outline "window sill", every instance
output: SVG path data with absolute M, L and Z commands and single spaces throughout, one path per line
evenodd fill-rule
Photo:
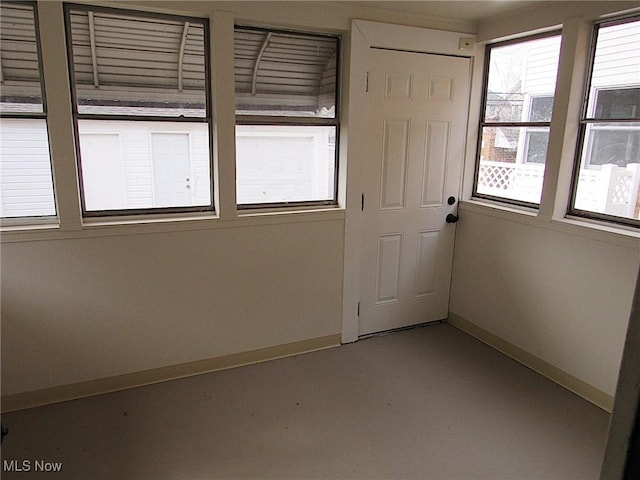
M 496 203 L 475 199 L 460 201 L 460 211 L 465 212 L 471 212 L 489 216 L 534 227 L 542 228 L 565 234 L 574 235 L 602 242 L 636 249 L 640 248 L 640 232 L 632 227 L 621 226 L 574 217 L 556 218 L 551 219 L 539 217 L 537 210 L 518 207 L 501 205 Z
M 17 232 L 22 233 L 35 232 L 33 233 L 48 232 L 57 232 L 61 228 L 56 218 L 56 221 L 50 220 L 43 222 L 28 223 L 21 221 L 16 222 L 10 221 L 3 221 L 0 225 L 0 229 L 1 237 L 8 234 L 10 235 Z
M 255 211 L 245 215 L 239 212 L 236 217 L 223 219 L 210 213 L 199 215 L 172 217 L 116 217 L 86 219 L 83 225 L 77 229 L 65 229 L 58 225 L 40 226 L 19 226 L 3 229 L 0 237 L 1 243 L 9 243 L 86 238 L 117 236 L 127 236 L 141 234 L 151 234 L 231 228 L 323 221 L 343 221 L 345 217 L 344 209 L 335 207 L 323 209 L 270 212 L 262 211 Z
M 238 207 L 238 218 L 248 218 L 270 216 L 282 216 L 320 213 L 342 211 L 343 209 L 337 205 L 309 205 L 307 206 L 270 207 L 269 206 L 261 207 L 244 208 Z
M 460 205 L 463 210 L 473 211 L 477 211 L 478 213 L 489 214 L 500 217 L 513 219 L 516 216 L 520 216 L 533 219 L 537 218 L 538 213 L 537 209 L 491 201 L 477 198 L 473 198 L 469 200 L 464 200 L 460 202 Z

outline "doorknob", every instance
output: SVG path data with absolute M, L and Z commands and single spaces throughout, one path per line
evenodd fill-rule
M 445 219 L 447 223 L 456 223 L 459 219 L 460 218 L 456 215 L 450 213 L 450 214 L 447 215 Z

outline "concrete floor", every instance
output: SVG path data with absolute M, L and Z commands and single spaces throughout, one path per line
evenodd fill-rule
M 371 338 L 337 348 L 250 366 L 3 415 L 2 422 L 11 430 L 2 447 L 2 460 L 28 461 L 31 472 L 9 472 L 4 461 L 2 476 L 4 480 L 37 478 L 130 480 L 293 479 L 559 479 L 598 479 L 610 415 L 451 326 L 440 324 Z M 60 473 L 36 473 L 36 461 L 62 463 Z

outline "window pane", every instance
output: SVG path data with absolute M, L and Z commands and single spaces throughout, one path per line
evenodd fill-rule
M 552 115 L 553 100 L 553 96 L 536 96 L 531 98 L 531 106 L 530 110 L 529 121 L 540 122 L 550 122 Z
M 531 163 L 544 164 L 546 160 L 549 133 L 547 129 L 546 131 L 533 131 L 527 132 L 527 143 L 525 157 L 524 161 L 527 163 Z
M 0 112 L 39 113 L 44 112 L 42 93 L 37 41 L 33 7 L 26 5 L 21 5 L 2 3 L 0 7 L 0 49 L 2 65 L 0 78 L 2 85 L 0 100 Z
M 17 118 L 0 118 L 0 218 L 55 216 L 56 212 L 47 127 L 42 89 L 34 7 L 30 5 L 11 4 L 4 2 L 0 4 L 0 80 L 2 84 L 0 91 L 0 113 Z
M 640 118 L 640 88 L 620 88 L 622 89 L 594 90 L 595 97 L 595 113 L 594 118 L 599 119 L 636 119 Z
M 486 95 L 485 122 L 549 121 L 551 112 L 548 106 L 552 105 L 558 65 L 560 42 L 560 36 L 552 36 L 491 48 L 487 90 Z M 536 104 L 532 101 L 540 97 L 546 98 L 535 100 Z
M 235 28 L 235 69 L 236 113 L 243 114 L 305 116 L 335 118 L 338 40 L 334 37 L 277 32 L 242 28 Z
M 476 193 L 529 203 L 539 203 L 541 195 L 549 128 L 511 127 L 484 127 L 482 133 L 481 151 L 476 188 Z
M 328 126 L 242 126 L 236 128 L 237 192 L 238 205 L 316 201 L 332 201 L 335 196 L 335 149 L 336 127 Z
M 611 215 L 638 219 L 638 186 L 640 182 L 640 123 L 622 125 L 618 124 L 599 124 L 588 127 L 585 137 L 585 148 L 583 148 L 582 162 L 577 183 L 575 205 L 576 209 Z
M 640 119 L 640 56 L 637 49 L 640 44 L 640 20 L 614 25 L 602 26 L 598 31 L 597 43 L 595 52 L 587 118 L 608 119 Z
M 186 19 L 125 14 L 100 11 L 70 9 L 71 36 L 75 85 L 78 113 L 112 115 L 146 115 L 176 117 L 206 117 L 205 24 Z
M 178 207 L 209 206 L 211 202 L 211 192 L 208 125 L 203 123 L 91 120 L 78 120 L 81 168 L 85 211 L 121 210 Z
M 42 119 L 21 118 L 17 119 L 1 118 L 0 123 L 0 186 L 1 193 L 0 216 L 4 218 L 47 216 L 52 216 L 56 213 L 46 120 Z
M 588 130 L 586 137 L 586 143 L 588 147 L 585 151 L 585 165 L 588 167 L 605 165 L 610 164 L 625 168 L 628 164 L 640 162 L 640 123 L 635 124 L 625 124 L 624 126 L 617 124 L 600 124 L 591 126 Z
M 578 172 L 574 182 L 574 201 L 571 212 L 585 215 L 595 214 L 619 217 L 611 220 L 630 223 L 639 221 L 640 149 L 640 70 L 640 57 L 637 52 L 640 41 L 640 20 L 636 19 L 625 23 L 601 25 L 598 29 L 586 115 L 590 122 L 585 122 L 581 131 L 581 141 Z

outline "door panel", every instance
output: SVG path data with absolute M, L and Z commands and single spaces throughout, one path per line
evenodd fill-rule
M 382 161 L 382 167 L 380 205 L 380 210 L 397 209 L 405 208 L 406 178 L 409 144 L 410 119 L 392 119 L 384 118 L 384 139 Z
M 455 225 L 445 223 L 446 214 L 456 212 L 456 205 L 446 203 L 449 196 L 458 197 L 464 149 L 469 88 L 470 59 L 464 58 L 371 49 L 368 98 L 369 102 L 367 163 L 365 183 L 364 232 L 361 302 L 359 329 L 360 335 L 447 318 Z

